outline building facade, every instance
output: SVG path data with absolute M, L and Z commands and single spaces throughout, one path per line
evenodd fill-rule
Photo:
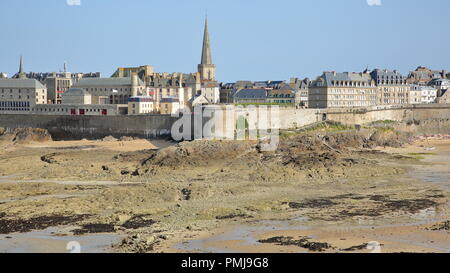
M 410 104 L 423 104 L 434 103 L 436 102 L 438 90 L 435 88 L 429 86 L 417 85 L 413 85 L 415 84 L 411 85 L 410 98 Z
M 61 100 L 62 104 L 92 104 L 92 97 L 90 93 L 81 88 L 71 88 L 63 94 Z
M 325 72 L 310 84 L 308 95 L 310 108 L 321 108 L 364 107 L 377 105 L 377 87 L 374 80 L 372 78 L 369 73 L 350 73 L 348 72 L 340 73 L 334 72 Z
M 128 100 L 128 113 L 129 115 L 150 114 L 155 112 L 155 106 L 154 102 L 153 97 L 147 96 L 137 96 L 135 97 L 130 97 Z
M 309 78 L 306 78 L 302 80 L 298 78 L 291 78 L 290 81 L 290 86 L 294 89 L 295 95 L 295 106 L 299 108 L 308 108 L 308 103 L 309 99 L 308 96 L 309 86 L 311 82 Z
M 19 79 L 0 79 L 0 112 L 5 113 L 26 113 L 30 112 L 32 108 L 39 104 L 46 104 L 47 100 L 47 92 L 46 87 L 36 80 L 32 79 L 25 79 L 21 78 Z
M 128 104 L 128 98 L 136 96 L 148 96 L 148 90 L 142 80 L 139 79 L 135 73 L 132 77 L 116 78 L 85 78 L 81 79 L 73 85 L 73 88 L 79 88 L 83 89 L 91 94 L 92 98 L 97 97 L 109 97 L 109 104 Z
M 407 78 L 397 71 L 395 70 L 392 71 L 388 70 L 374 69 L 370 74 L 375 81 L 378 88 L 378 105 L 384 105 L 407 104 L 410 102 L 409 93 L 410 95 L 410 86 L 407 82 Z

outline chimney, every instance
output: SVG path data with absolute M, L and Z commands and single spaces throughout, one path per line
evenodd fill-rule
M 138 95 L 138 76 L 136 72 L 132 72 L 131 75 L 131 96 L 134 97 Z

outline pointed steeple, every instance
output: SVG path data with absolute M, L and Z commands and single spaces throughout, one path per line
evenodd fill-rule
M 23 58 L 21 54 L 20 59 L 19 70 L 19 74 L 22 73 L 23 73 Z
M 26 74 L 23 70 L 23 58 L 21 54 L 20 58 L 19 71 L 18 76 L 20 79 L 24 79 L 26 78 Z
M 208 28 L 208 19 L 206 16 L 205 21 L 204 34 L 203 41 L 202 56 L 201 60 L 201 64 L 212 64 L 212 57 L 210 43 Z
M 216 68 L 212 61 L 211 47 L 210 42 L 208 27 L 208 19 L 206 16 L 205 20 L 205 24 L 203 42 L 202 53 L 201 62 L 198 66 L 198 71 L 200 74 L 200 80 L 203 81 L 215 81 Z

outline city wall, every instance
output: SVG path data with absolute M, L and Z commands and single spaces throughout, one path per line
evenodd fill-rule
M 24 115 L 18 114 L 12 115 L 3 113 L 0 117 L 0 126 L 8 130 L 12 130 L 18 128 L 30 127 L 47 129 L 51 134 L 54 139 L 80 139 L 84 138 L 91 139 L 96 139 L 111 135 L 115 137 L 128 136 L 147 138 L 157 138 L 170 136 L 170 130 L 171 126 L 176 119 L 168 115 L 128 116 L 79 116 L 57 115 Z
M 352 109 L 329 109 L 321 113 L 326 113 L 326 119 L 347 124 L 366 124 L 371 122 L 384 120 L 401 121 L 423 121 L 433 119 L 450 119 L 450 104 L 422 104 L 418 105 L 398 106 L 379 106 L 366 108 Z
M 101 138 L 110 135 L 115 137 L 130 136 L 145 138 L 170 137 L 172 125 L 178 118 L 165 115 L 119 116 L 79 116 L 55 115 L 0 114 L 0 126 L 9 130 L 26 127 L 40 128 L 47 129 L 55 139 L 80 139 L 84 138 L 91 139 Z M 279 108 L 279 119 L 280 129 L 287 129 L 305 126 L 325 119 L 351 125 L 358 124 L 362 125 L 381 120 L 404 121 L 411 123 L 398 129 L 420 133 L 421 128 L 428 127 L 422 133 L 443 133 L 450 134 L 450 104 L 430 104 L 426 105 L 392 106 L 380 106 L 368 108 L 354 109 L 309 109 Z M 238 114 L 247 115 L 241 108 L 232 108 L 235 112 L 235 119 Z

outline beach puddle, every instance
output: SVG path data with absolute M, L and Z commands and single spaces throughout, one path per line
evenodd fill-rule
M 0 253 L 69 253 L 74 250 L 74 245 L 79 246 L 79 252 L 84 253 L 100 253 L 111 252 L 111 245 L 118 242 L 124 237 L 114 233 L 102 233 L 77 236 L 72 235 L 70 231 L 77 227 L 73 226 L 71 227 L 52 227 L 42 230 L 23 233 L 13 233 L 5 235 L 0 235 Z
M 217 234 L 207 238 L 190 240 L 178 243 L 175 247 L 176 249 L 188 252 L 197 252 L 220 253 L 232 253 L 237 251 L 223 247 L 212 246 L 217 242 L 232 241 L 238 241 L 242 244 L 248 246 L 260 245 L 258 235 L 277 230 L 304 230 L 309 229 L 301 224 L 302 221 L 307 221 L 307 218 L 300 216 L 287 220 L 266 220 L 247 222 L 249 223 L 236 226 L 227 231 Z

